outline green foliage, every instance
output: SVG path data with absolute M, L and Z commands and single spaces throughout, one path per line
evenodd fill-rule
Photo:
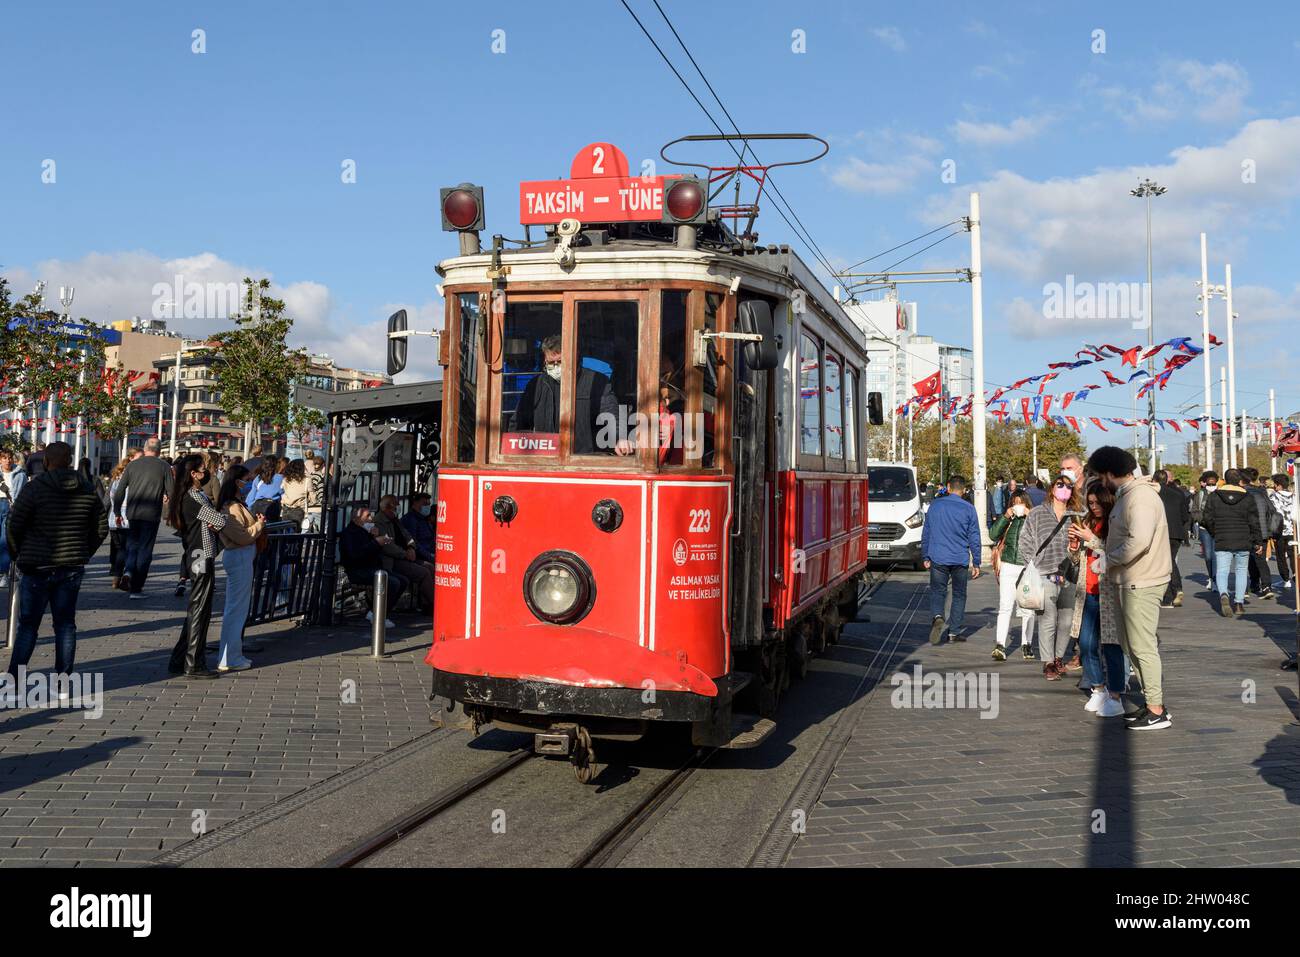
M 242 309 L 234 318 L 235 328 L 212 337 L 219 350 L 219 360 L 213 364 L 214 375 L 221 389 L 223 404 L 231 422 L 256 422 L 259 437 L 262 423 L 271 423 L 282 431 L 293 421 L 290 396 L 294 380 L 306 372 L 308 361 L 305 351 L 290 349 L 286 343 L 294 320 L 284 314 L 285 302 L 268 296 L 269 282 L 265 279 L 255 280 L 245 277 Z
M 913 459 L 920 481 L 937 482 L 954 474 L 961 474 L 969 480 L 973 477 L 973 424 L 969 418 L 956 419 L 954 440 L 944 444 L 941 474 L 940 423 L 933 419 L 916 422 L 913 426 Z M 991 485 L 999 475 L 1022 479 L 1032 474 L 1034 429 L 1021 422 L 1014 421 L 1000 422 L 989 420 L 986 425 L 986 459 L 988 480 Z M 1054 469 L 1063 455 L 1072 452 L 1086 458 L 1085 446 L 1080 436 L 1069 428 L 1052 424 L 1038 426 L 1038 463 L 1041 468 Z M 888 453 L 890 429 L 886 425 L 869 428 L 868 450 L 871 460 L 884 459 Z M 905 447 L 907 428 L 906 421 L 899 421 L 900 450 Z

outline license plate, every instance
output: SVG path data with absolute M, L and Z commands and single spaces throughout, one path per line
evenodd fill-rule
M 891 547 L 890 543 L 884 543 L 868 542 L 868 551 L 889 551 Z

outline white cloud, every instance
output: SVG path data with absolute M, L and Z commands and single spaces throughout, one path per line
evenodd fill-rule
M 285 301 L 287 314 L 295 320 L 290 344 L 332 356 L 339 365 L 376 371 L 384 369 L 386 352 L 386 317 L 403 306 L 411 315 L 411 328 L 428 329 L 443 324 L 441 302 L 386 304 L 365 323 L 353 322 L 325 284 L 310 279 L 278 284 L 266 268 L 230 262 L 211 252 L 171 259 L 138 252 L 91 253 L 77 260 L 46 260 L 27 267 L 5 267 L 4 272 L 16 294 L 28 292 L 38 278 L 48 281 L 47 305 L 58 308 L 54 290 L 63 284 L 76 287 L 72 314 L 105 324 L 134 317 L 166 319 L 169 328 L 190 336 L 207 335 L 229 327 L 228 316 L 235 306 L 240 282 L 244 276 L 272 278 L 270 294 Z M 432 379 L 435 359 L 431 337 L 414 337 L 411 342 L 409 370 L 401 379 Z M 182 318 L 173 317 L 177 276 L 181 284 Z
M 837 185 L 852 192 L 875 195 L 886 195 L 901 192 L 911 187 L 924 170 L 931 165 L 919 155 L 885 163 L 867 162 L 856 157 L 850 157 L 830 173 L 831 179 Z
M 1224 61 L 1209 63 L 1187 59 L 1165 61 L 1160 65 L 1155 82 L 1148 90 L 1133 90 L 1117 85 L 1096 88 L 1106 105 L 1131 125 L 1168 122 L 1178 118 L 1193 117 L 1207 123 L 1236 123 L 1247 113 L 1245 101 L 1252 87 L 1246 71 L 1238 65 Z M 1086 85 L 1094 86 L 1095 79 Z
M 1001 146 L 1021 143 L 1038 135 L 1050 122 L 1050 118 L 1046 116 L 1019 117 L 1006 124 L 959 121 L 953 125 L 954 136 L 961 142 L 981 146 Z
M 872 29 L 872 34 L 879 40 L 895 52 L 905 52 L 907 45 L 898 28 L 891 26 L 883 26 Z

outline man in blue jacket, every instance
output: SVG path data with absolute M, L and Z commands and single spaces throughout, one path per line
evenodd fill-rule
M 950 641 L 966 641 L 961 632 L 964 616 L 968 578 L 979 578 L 982 543 L 977 514 L 974 506 L 961 497 L 967 483 L 962 477 L 954 475 L 948 480 L 948 494 L 935 499 L 925 517 L 922 539 L 922 559 L 930 574 L 931 644 L 939 644 L 946 630 Z M 951 612 L 946 622 L 944 614 L 950 582 L 952 593 Z

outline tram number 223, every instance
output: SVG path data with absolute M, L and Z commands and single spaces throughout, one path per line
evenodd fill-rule
M 707 533 L 711 531 L 711 509 L 691 509 L 689 513 L 690 519 L 688 533 L 692 534 L 703 533 Z

